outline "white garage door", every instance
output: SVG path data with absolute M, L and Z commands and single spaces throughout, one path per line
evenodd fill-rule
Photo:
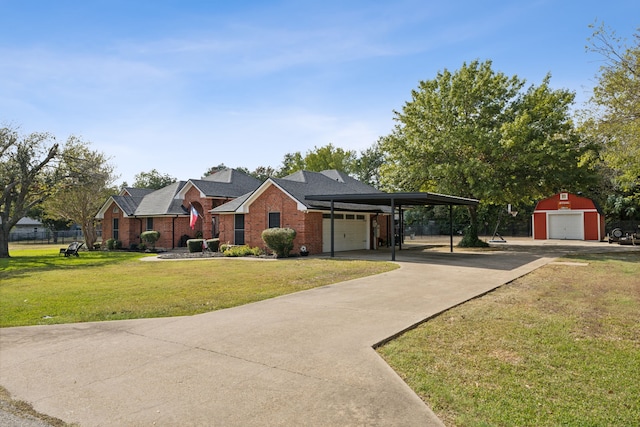
M 342 251 L 367 249 L 368 235 L 367 221 L 365 215 L 357 214 L 335 214 L 334 221 L 334 251 Z M 331 220 L 325 216 L 323 220 L 323 252 L 331 252 Z
M 549 213 L 548 217 L 549 223 L 549 239 L 561 239 L 584 240 L 584 231 L 583 218 L 581 213 L 570 213 L 572 214 L 564 213 Z

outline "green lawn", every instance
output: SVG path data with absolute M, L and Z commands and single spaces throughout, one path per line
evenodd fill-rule
M 549 265 L 491 293 L 446 312 L 377 350 L 448 426 L 638 426 L 640 420 L 640 252 L 631 254 L 590 256 L 565 261 L 585 263 L 589 266 Z
M 10 250 L 10 259 L 0 259 L 0 327 L 187 315 L 227 308 L 354 278 L 376 274 L 398 268 L 395 264 L 384 262 L 337 260 L 313 258 L 294 258 L 271 261 L 219 258 L 212 259 L 159 262 L 141 262 L 142 254 L 123 252 L 82 252 L 79 258 L 59 256 L 57 247 L 20 247 Z

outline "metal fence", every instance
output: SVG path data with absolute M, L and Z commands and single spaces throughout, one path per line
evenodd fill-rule
M 19 230 L 10 232 L 9 237 L 9 242 L 20 242 L 27 243 L 31 242 L 36 243 L 62 243 L 60 244 L 69 243 L 75 241 L 83 241 L 84 237 L 81 229 L 73 230 L 50 230 L 46 229 L 44 230 L 31 231 L 23 230 Z

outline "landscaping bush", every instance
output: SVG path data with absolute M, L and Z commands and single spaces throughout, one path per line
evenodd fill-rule
M 263 231 L 261 236 L 267 247 L 276 253 L 277 258 L 288 257 L 290 252 L 293 248 L 293 242 L 296 236 L 296 231 L 290 228 L 270 228 Z
M 190 253 L 198 252 L 202 252 L 203 250 L 203 239 L 190 239 L 186 241 L 187 245 L 187 246 Z
M 122 242 L 118 240 L 111 238 L 106 241 L 107 249 L 110 250 L 121 249 L 122 247 Z
M 236 246 L 230 247 L 224 252 L 224 256 L 231 257 L 257 256 L 261 255 L 262 251 L 258 248 L 252 248 L 248 246 L 245 245 L 241 246 Z
M 160 236 L 160 231 L 151 230 L 149 231 L 145 231 L 141 233 L 140 237 L 143 242 L 153 250 L 155 249 L 155 245 L 158 240 Z
M 218 252 L 218 251 L 220 247 L 220 240 L 217 238 L 213 238 L 215 239 L 207 239 L 206 242 L 209 250 L 213 252 Z

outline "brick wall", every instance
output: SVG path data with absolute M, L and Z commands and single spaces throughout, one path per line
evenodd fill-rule
M 254 247 L 266 248 L 261 236 L 263 231 L 268 227 L 269 213 L 280 212 L 280 228 L 292 228 L 297 232 L 292 253 L 300 252 L 300 247 L 304 245 L 311 254 L 322 253 L 322 213 L 299 211 L 296 202 L 272 184 L 249 205 L 249 213 L 245 214 L 245 244 Z M 219 222 L 221 243 L 235 244 L 234 237 L 234 215 L 220 215 Z

